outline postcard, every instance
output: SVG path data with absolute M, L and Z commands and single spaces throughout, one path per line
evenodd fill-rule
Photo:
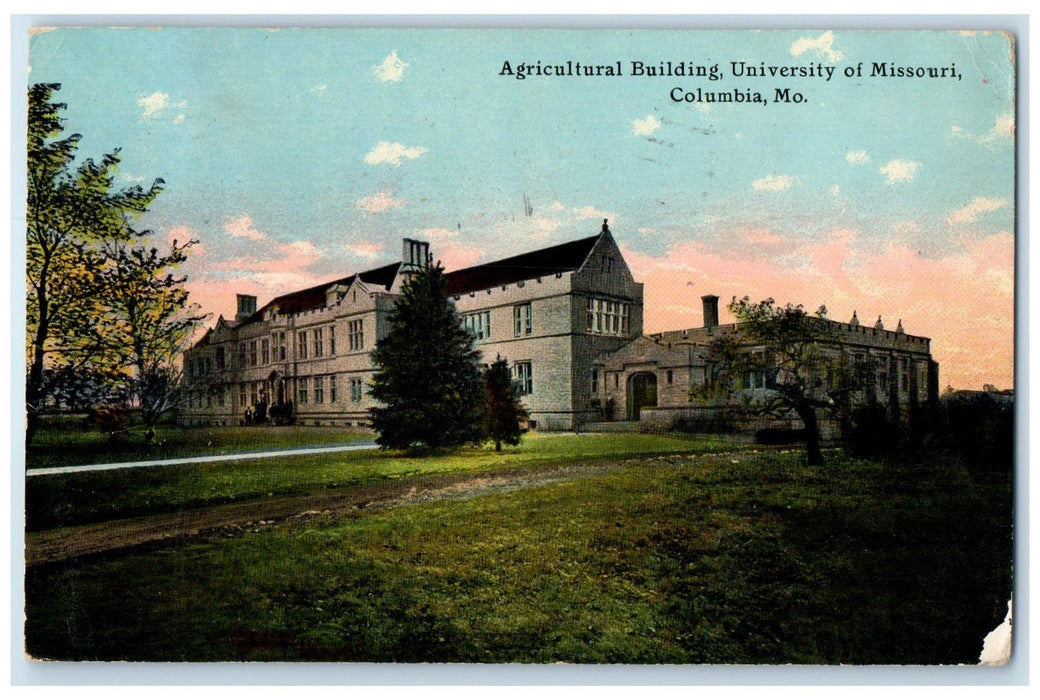
M 999 31 L 50 27 L 30 31 L 26 168 L 25 654 L 46 670 L 46 661 L 318 661 L 400 663 L 879 666 L 1005 664 L 1012 656 L 1016 147 L 1016 35 Z

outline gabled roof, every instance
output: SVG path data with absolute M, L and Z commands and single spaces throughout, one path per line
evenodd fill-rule
M 452 272 L 446 274 L 446 290 L 449 295 L 457 295 L 565 272 L 576 271 L 588 257 L 601 235 L 596 235 L 508 258 Z
M 280 313 L 289 314 L 324 307 L 326 302 L 326 290 L 330 287 L 337 285 L 349 286 L 358 278 L 367 285 L 380 286 L 389 290 L 397 276 L 401 263 L 396 262 L 385 266 L 328 282 L 320 285 L 279 296 L 274 299 L 244 321 L 242 325 L 261 320 L 264 310 L 273 306 L 277 306 Z

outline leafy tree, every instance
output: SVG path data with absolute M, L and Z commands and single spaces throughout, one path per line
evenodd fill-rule
M 499 356 L 485 371 L 483 375 L 486 401 L 484 424 L 484 431 L 488 438 L 494 441 L 496 451 L 501 451 L 503 443 L 516 446 L 526 429 L 521 428 L 521 422 L 529 416 L 520 401 L 517 389 L 512 380 L 510 369 L 506 360 Z
M 198 241 L 190 240 L 182 244 L 174 239 L 168 253 L 160 253 L 157 247 L 131 246 L 121 241 L 112 242 L 107 248 L 110 299 L 108 309 L 112 322 L 112 343 L 123 351 L 123 382 L 131 405 L 139 409 L 142 420 L 147 425 L 153 425 L 179 403 L 181 380 L 179 361 L 196 327 L 205 317 L 198 312 L 197 305 L 188 304 L 188 291 L 183 287 L 186 277 L 173 275 L 172 269 L 186 260 L 187 252 Z
M 67 106 L 52 99 L 60 84 L 44 83 L 31 86 L 28 92 L 26 250 L 26 366 L 27 444 L 31 442 L 47 400 L 62 399 L 62 392 L 80 384 L 76 377 L 88 377 L 98 396 L 121 393 L 138 381 L 137 400 L 151 393 L 157 364 L 140 360 L 157 346 L 148 340 L 135 345 L 126 308 L 137 292 L 127 282 L 133 278 L 152 288 L 141 308 L 151 308 L 151 314 L 137 314 L 145 324 L 160 319 L 157 327 L 138 326 L 136 335 L 171 333 L 165 340 L 176 340 L 180 327 L 171 314 L 157 309 L 176 307 L 176 315 L 184 312 L 183 282 L 164 271 L 182 261 L 186 246 L 174 245 L 169 255 L 151 254 L 143 243 L 152 232 L 134 229 L 133 222 L 146 211 L 165 184 L 158 178 L 148 187 L 116 188 L 114 180 L 120 161 L 118 149 L 74 166 L 80 134 L 65 135 L 61 113 Z
M 373 356 L 376 372 L 370 394 L 383 405 L 371 410 L 372 424 L 379 434 L 377 441 L 383 448 L 403 448 L 419 444 L 432 449 L 454 447 L 483 440 L 482 426 L 484 395 L 478 351 L 473 348 L 473 337 L 462 327 L 458 314 L 446 295 L 443 269 L 438 265 L 426 267 L 414 273 L 405 283 L 391 315 L 389 333 L 378 341 Z
M 731 331 L 722 331 L 710 345 L 710 359 L 714 373 L 714 381 L 707 391 L 728 398 L 749 414 L 786 418 L 793 412 L 801 419 L 808 464 L 824 464 L 817 413 L 822 410 L 836 414 L 847 404 L 848 395 L 857 385 L 853 373 L 845 365 L 836 347 L 838 339 L 826 315 L 826 308 L 821 306 L 814 315 L 809 315 L 800 304 L 778 307 L 772 298 L 753 304 L 747 296 L 738 300 L 735 296 L 728 307 L 737 322 Z

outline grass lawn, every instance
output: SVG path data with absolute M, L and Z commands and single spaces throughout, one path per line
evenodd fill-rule
M 264 527 L 233 537 L 216 537 L 27 572 L 27 651 L 41 658 L 113 660 L 311 660 L 517 662 L 933 664 L 976 662 L 984 635 L 1002 619 L 1011 588 L 1011 479 L 979 482 L 951 463 L 888 465 L 833 456 L 825 467 L 805 468 L 800 453 L 683 455 L 631 458 L 622 469 L 586 478 L 464 499 L 417 503 L 352 517 Z
M 409 476 L 450 472 L 471 472 L 609 457 L 729 449 L 733 447 L 708 436 L 621 434 L 597 435 L 539 434 L 527 434 L 519 447 L 506 447 L 499 454 L 491 448 L 469 448 L 437 458 L 409 457 L 377 450 L 323 455 L 142 468 L 62 475 L 33 476 L 26 480 L 26 526 L 29 531 L 108 520 L 121 517 L 280 495 L 316 493 L 324 489 L 372 485 Z M 222 445 L 240 444 L 243 435 L 266 435 L 264 430 L 238 428 L 202 431 L 201 435 L 225 435 Z M 281 435 L 267 435 L 268 441 L 293 439 L 315 444 L 322 435 L 319 429 L 294 429 Z M 350 435 L 333 431 L 325 436 L 336 439 Z

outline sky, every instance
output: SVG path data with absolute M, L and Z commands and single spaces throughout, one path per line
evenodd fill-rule
M 943 388 L 1012 387 L 1014 366 L 1015 86 L 1013 41 L 1005 34 L 964 32 L 555 30 L 67 28 L 36 32 L 30 39 L 28 82 L 60 82 L 68 132 L 81 133 L 81 159 L 121 148 L 120 186 L 163 180 L 166 188 L 140 222 L 159 240 L 199 240 L 183 270 L 192 299 L 215 317 L 234 317 L 236 293 L 257 295 L 260 305 L 284 293 L 397 261 L 403 237 L 422 238 L 448 270 L 596 234 L 605 217 L 636 279 L 645 284 L 646 332 L 700 326 L 702 294 L 827 307 L 830 318 L 875 323 L 931 338 Z M 599 67 L 600 75 L 537 75 L 538 68 L 569 66 Z M 925 77 L 872 74 L 882 62 L 887 72 L 925 69 Z M 670 60 L 673 75 L 641 75 L 635 64 L 666 69 Z M 727 103 L 705 101 L 705 92 L 745 98 Z M 929 66 L 954 77 L 926 77 Z M 777 90 L 789 90 L 790 102 L 775 99 Z

